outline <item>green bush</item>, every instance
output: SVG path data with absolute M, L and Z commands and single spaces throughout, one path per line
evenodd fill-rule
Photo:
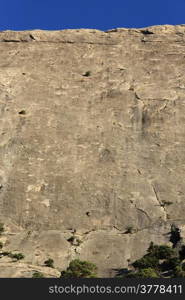
M 22 253 L 18 253 L 14 254 L 8 251 L 4 251 L 0 253 L 1 258 L 3 256 L 7 256 L 13 259 L 20 260 L 24 258 L 24 255 Z
M 182 267 L 181 264 L 180 266 L 176 266 L 176 267 L 174 271 L 174 276 L 172 277 L 179 278 L 185 278 L 185 272 Z
M 138 278 L 138 274 L 137 276 L 138 272 L 132 271 L 128 273 L 120 276 L 118 277 L 123 278 Z
M 160 277 L 158 273 L 157 273 L 155 269 L 151 268 L 145 268 L 143 269 L 142 269 L 138 272 L 136 274 L 138 278 L 156 278 Z
M 154 268 L 158 266 L 159 262 L 158 258 L 157 258 L 154 256 L 146 255 L 140 259 L 136 260 L 132 265 L 135 267 L 133 268 L 139 269 Z
M 44 262 L 45 266 L 52 268 L 54 268 L 54 260 L 50 258 Z
M 4 248 L 3 247 L 3 243 L 1 241 L 0 243 L 0 249 Z
M 120 277 L 125 278 L 156 278 L 160 277 L 160 276 L 157 271 L 153 268 L 144 268 L 140 270 L 136 272 L 137 271 L 132 271 Z
M 97 277 L 96 270 L 97 272 L 97 268 L 96 265 L 90 262 L 86 261 L 82 261 L 78 259 L 74 259 L 76 260 L 71 261 L 68 268 L 64 271 L 61 272 L 61 277 L 66 278 L 93 278 Z
M 150 256 L 154 256 L 158 259 L 167 259 L 171 258 L 174 254 L 174 250 L 170 247 L 166 245 L 156 245 L 152 243 L 151 243 L 147 251 Z
M 39 272 L 40 271 L 36 271 L 32 274 L 32 278 L 44 278 L 44 277 L 43 273 Z
M 175 257 L 168 259 L 163 262 L 160 266 L 161 271 L 173 270 L 178 266 L 180 265 L 180 261 L 178 257 Z
M 129 278 L 140 278 L 138 277 L 155 278 L 159 277 L 162 278 L 170 278 L 185 277 L 185 264 L 184 260 L 185 254 L 185 245 L 182 245 L 180 250 L 176 249 L 176 250 L 166 245 L 156 245 L 152 242 L 147 250 L 147 254 L 141 258 L 135 261 L 132 265 L 135 268 L 132 271 L 127 269 L 125 273 L 118 277 Z M 178 232 L 175 227 L 175 233 Z M 174 242 L 173 245 L 174 247 Z
M 9 253 L 11 254 L 7 255 L 13 259 L 19 260 L 24 259 L 25 256 L 21 253 L 17 253 L 15 254 Z
M 170 235 L 171 233 L 170 238 L 170 242 L 172 242 L 174 248 L 175 246 L 176 248 L 177 243 L 182 239 L 180 233 L 180 231 L 178 227 L 175 226 L 177 225 L 172 224 L 171 226 L 171 230 Z

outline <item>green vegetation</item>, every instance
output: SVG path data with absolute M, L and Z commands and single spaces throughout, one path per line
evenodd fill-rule
M 25 256 L 21 253 L 17 253 L 15 254 L 9 253 L 11 254 L 7 255 L 13 259 L 18 260 L 16 261 L 23 259 L 24 259 Z
M 177 266 L 175 269 L 174 273 L 174 277 L 181 278 L 185 278 L 185 267 L 184 269 L 183 265 L 179 265 L 181 266 Z
M 171 226 L 171 231 L 170 242 L 172 242 L 173 246 L 173 248 L 175 248 L 177 244 L 181 241 L 180 231 L 178 227 L 176 227 L 173 223 Z
M 142 259 L 137 260 L 132 264 L 134 267 L 134 268 L 141 270 L 139 269 L 152 268 L 158 267 L 157 266 L 159 262 L 159 260 L 154 256 L 147 255 L 141 258 Z
M 183 261 L 185 257 L 185 246 L 182 246 L 178 253 L 172 248 L 166 245 L 155 245 L 152 241 L 146 253 L 142 258 L 135 261 L 132 265 L 135 269 L 131 271 L 127 270 L 128 272 L 121 276 L 125 278 L 158 278 L 156 277 L 164 278 L 168 278 L 185 277 L 185 262 Z
M 44 262 L 45 266 L 52 268 L 54 268 L 54 260 L 50 258 Z
M 19 260 L 23 259 L 25 256 L 21 253 L 16 253 L 14 254 L 8 251 L 2 251 L 4 252 L 0 252 L 0 257 L 7 256 L 18 261 Z
M 78 259 L 74 259 L 76 260 L 71 261 L 68 268 L 64 271 L 61 272 L 61 277 L 66 278 L 93 278 L 97 277 L 96 270 L 97 272 L 97 268 L 96 265 L 90 262 L 86 261 L 82 261 Z
M 158 278 L 159 276 L 159 275 L 155 269 L 151 268 L 145 268 L 143 269 L 142 269 L 138 272 L 136 273 L 136 277 L 139 278 Z
M 158 259 L 169 259 L 174 256 L 175 252 L 174 254 L 174 249 L 173 249 L 170 247 L 166 245 L 162 245 L 158 246 L 159 245 L 155 245 L 153 244 L 155 243 L 151 242 L 149 247 L 147 251 L 149 256 L 156 257 Z
M 161 272 L 169 271 L 171 270 L 175 270 L 177 266 L 178 266 L 182 263 L 181 262 L 178 257 L 174 257 L 163 261 L 160 265 L 160 268 Z
M 179 228 L 174 225 L 171 225 L 170 240 L 172 247 L 165 245 L 157 245 L 151 242 L 144 256 L 137 260 L 132 263 L 132 269 L 119 269 L 116 277 L 127 278 L 185 278 L 185 245 L 182 245 L 182 240 Z M 66 270 L 62 270 L 60 278 L 97 278 L 97 267 L 94 263 L 87 261 L 82 261 L 79 259 L 73 259 L 70 263 Z M 0 259 L 4 256 L 8 256 L 14 261 L 18 261 L 26 257 L 21 253 L 14 253 L 7 251 L 3 251 L 3 242 L 0 241 Z M 67 240 L 72 244 L 70 245 L 79 246 L 81 242 L 77 236 L 73 235 Z M 47 267 L 54 268 L 54 260 L 50 258 L 44 261 L 44 265 Z M 32 274 L 32 278 L 44 278 L 44 275 L 40 271 L 36 271 Z M 131 226 L 127 226 L 125 233 L 133 233 L 133 226 L 129 225 Z M 0 236 L 4 231 L 4 225 L 0 222 Z
M 32 274 L 32 278 L 44 278 L 44 277 L 43 273 L 39 272 L 40 271 L 36 271 Z

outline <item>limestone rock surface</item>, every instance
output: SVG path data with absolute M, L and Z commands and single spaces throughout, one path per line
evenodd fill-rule
M 4 250 L 24 253 L 25 258 L 19 265 L 22 271 L 18 272 L 15 264 L 0 258 L 0 277 L 30 276 L 30 266 L 42 267 L 45 260 L 51 257 L 54 261 L 56 270 L 48 276 L 59 276 L 59 271 L 65 268 L 73 258 L 89 260 L 97 264 L 100 276 L 113 277 L 116 269 L 128 267 L 129 263 L 143 255 L 151 241 L 159 244 L 170 243 L 170 228 L 173 223 L 181 230 L 181 235 L 185 239 L 185 53 L 185 25 L 172 26 L 168 25 L 136 29 L 117 28 L 106 32 L 90 29 L 51 31 L 38 30 L 18 32 L 8 31 L 0 32 L 0 222 L 4 224 L 5 230 L 0 237 Z

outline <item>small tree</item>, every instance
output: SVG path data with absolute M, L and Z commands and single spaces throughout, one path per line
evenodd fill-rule
M 174 271 L 174 277 L 177 278 L 185 278 L 185 271 L 184 271 L 182 266 L 177 266 Z
M 157 271 L 153 268 L 146 268 L 142 269 L 136 272 L 137 271 L 132 271 L 120 277 L 129 278 L 156 278 L 160 277 Z
M 1 241 L 0 243 L 0 249 L 4 248 L 3 247 L 3 243 Z
M 133 268 L 139 269 L 152 268 L 156 268 L 158 266 L 159 262 L 158 258 L 157 258 L 154 256 L 146 255 L 140 259 L 136 260 L 132 265 L 135 267 Z
M 159 259 L 169 259 L 175 254 L 173 249 L 170 247 L 166 245 L 155 245 L 152 241 L 147 251 L 149 256 L 154 256 Z
M 71 261 L 68 268 L 64 271 L 61 272 L 61 277 L 66 278 L 93 278 L 97 277 L 96 270 L 97 272 L 97 268 L 96 265 L 90 262 L 86 261 L 82 261 L 78 259 L 74 259 L 76 260 Z
M 168 259 L 163 262 L 160 266 L 160 269 L 163 271 L 169 270 L 173 270 L 178 266 L 182 263 L 181 262 L 179 258 L 178 257 L 174 257 L 169 259 Z
M 54 268 L 54 260 L 50 258 L 44 262 L 45 266 L 52 268 Z
M 181 237 L 179 228 L 177 227 L 173 224 L 171 226 L 171 231 L 170 242 L 172 242 L 173 246 L 174 249 L 178 243 L 179 242 L 180 242 L 182 238 Z

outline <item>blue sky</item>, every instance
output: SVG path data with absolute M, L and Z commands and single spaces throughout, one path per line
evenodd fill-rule
M 152 25 L 171 24 L 185 24 L 185 0 L 104 0 L 0 0 L 0 30 L 15 30 L 38 29 L 56 30 L 70 28 L 93 28 L 103 30 L 119 27 L 143 27 Z

